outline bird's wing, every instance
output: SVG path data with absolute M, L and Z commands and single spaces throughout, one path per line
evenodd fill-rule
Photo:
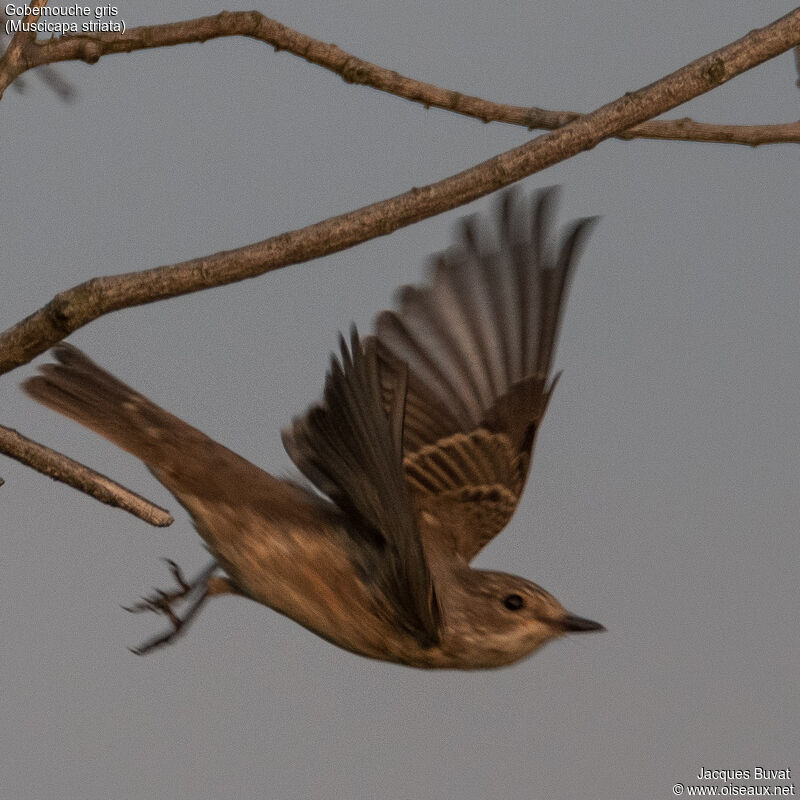
M 348 517 L 349 531 L 359 546 L 376 554 L 374 579 L 394 614 L 396 621 L 424 646 L 436 644 L 439 638 L 439 611 L 430 574 L 415 521 L 403 471 L 402 434 L 407 371 L 401 366 L 381 385 L 375 340 L 361 342 L 354 327 L 349 348 L 341 339 L 341 360 L 333 356 L 325 384 L 323 401 L 295 420 L 283 433 L 284 444 L 292 460 L 312 483 L 338 505 Z
M 448 523 L 456 552 L 468 561 L 508 523 L 522 494 L 536 434 L 558 376 L 551 378 L 551 368 L 570 275 L 586 235 L 597 218 L 574 221 L 559 241 L 554 240 L 552 219 L 557 190 L 548 188 L 527 201 L 511 190 L 500 197 L 494 236 L 474 217 L 462 221 L 456 244 L 433 259 L 431 279 L 427 285 L 400 289 L 397 311 L 385 311 L 377 317 L 376 336 L 386 403 L 395 373 L 408 371 L 403 449 L 406 480 L 416 506 L 429 511 Z

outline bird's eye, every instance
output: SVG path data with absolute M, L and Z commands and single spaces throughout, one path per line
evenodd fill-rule
M 506 608 L 514 611 L 518 610 L 522 608 L 524 604 L 523 598 L 518 594 L 514 593 L 509 595 L 504 598 L 503 603 Z

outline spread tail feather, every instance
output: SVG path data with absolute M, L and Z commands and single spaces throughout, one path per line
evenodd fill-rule
M 57 362 L 42 366 L 40 375 L 27 379 L 22 385 L 25 392 L 39 402 L 87 427 L 143 461 L 156 472 L 158 466 L 185 461 L 187 442 L 207 440 L 206 436 L 178 418 L 164 410 L 100 367 L 75 347 L 62 342 L 51 351 Z M 162 481 L 166 476 L 158 474 Z

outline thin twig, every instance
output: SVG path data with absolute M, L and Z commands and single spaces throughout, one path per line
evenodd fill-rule
M 172 23 L 132 28 L 124 34 L 106 33 L 68 35 L 46 41 L 31 41 L 24 51 L 26 58 L 14 60 L 4 67 L 0 58 L 0 94 L 20 73 L 37 66 L 70 60 L 82 60 L 91 65 L 104 56 L 137 50 L 200 42 L 231 36 L 244 36 L 262 41 L 274 47 L 276 51 L 285 50 L 338 74 L 347 82 L 367 85 L 429 107 L 436 107 L 489 122 L 498 121 L 534 129 L 554 130 L 580 117 L 579 112 L 550 110 L 497 103 L 412 79 L 354 56 L 335 45 L 326 43 L 292 29 L 255 11 L 240 11 Z M 800 143 L 800 122 L 769 125 L 721 125 L 680 119 L 644 122 L 615 136 L 622 139 L 645 138 L 651 139 L 733 143 L 751 146 L 772 143 Z
M 135 273 L 95 278 L 57 295 L 52 301 L 0 335 L 0 374 L 22 365 L 88 322 L 110 312 L 253 277 L 290 264 L 302 262 L 342 250 L 467 203 L 593 147 L 605 139 L 721 85 L 742 72 L 800 44 L 800 7 L 777 21 L 683 67 L 665 78 L 620 98 L 551 132 L 441 181 L 403 193 L 392 198 L 242 248 Z
M 79 490 L 106 504 L 123 509 L 154 526 L 163 527 L 172 524 L 173 518 L 169 512 L 127 489 L 101 474 L 61 454 L 23 436 L 14 430 L 0 426 L 0 452 L 54 479 Z

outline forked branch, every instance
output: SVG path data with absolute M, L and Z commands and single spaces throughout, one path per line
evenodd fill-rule
M 101 33 L 68 35 L 46 41 L 27 41 L 15 56 L 0 60 L 0 96 L 12 81 L 27 70 L 63 61 L 80 60 L 92 64 L 107 55 L 131 52 L 137 50 L 205 42 L 211 39 L 235 36 L 245 36 L 269 44 L 277 51 L 284 50 L 340 75 L 346 82 L 365 85 L 429 107 L 436 107 L 488 122 L 503 122 L 533 129 L 554 130 L 581 116 L 577 111 L 558 111 L 498 103 L 412 79 L 348 53 L 336 45 L 323 42 L 286 26 L 255 11 L 241 11 L 164 24 L 133 28 L 123 34 Z M 800 143 L 800 122 L 766 125 L 727 125 L 698 122 L 685 118 L 674 120 L 646 121 L 614 135 L 621 139 L 646 138 L 651 139 L 734 143 L 752 146 L 771 143 Z

